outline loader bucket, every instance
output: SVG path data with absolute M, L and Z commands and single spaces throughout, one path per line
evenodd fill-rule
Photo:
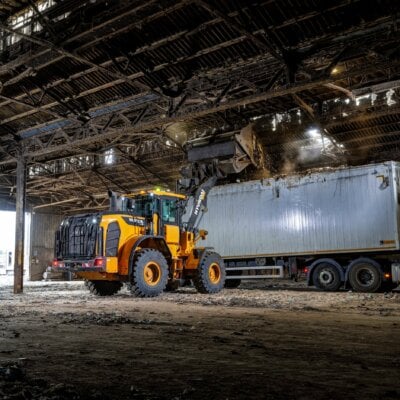
M 252 125 L 248 125 L 238 133 L 225 134 L 196 139 L 188 143 L 187 147 L 188 161 L 191 163 L 197 163 L 206 162 L 214 160 L 218 160 L 218 167 L 225 175 L 242 172 L 249 164 L 259 168 L 261 160 L 260 153 L 261 145 L 259 144 Z

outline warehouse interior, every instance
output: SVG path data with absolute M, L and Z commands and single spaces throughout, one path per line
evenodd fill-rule
M 200 144 L 212 145 L 241 134 L 251 134 L 255 143 L 250 163 L 236 173 L 222 176 L 220 184 L 237 183 L 384 162 L 400 160 L 400 3 L 392 0 L 222 0 L 0 0 L 0 397 L 6 399 L 354 399 L 400 399 L 400 323 L 400 294 L 398 290 L 367 294 L 347 290 L 325 293 L 306 286 L 305 277 L 297 281 L 258 280 L 215 294 L 199 294 L 190 285 L 151 299 L 133 297 L 125 287 L 114 297 L 97 297 L 85 290 L 84 283 L 70 274 L 52 272 L 55 234 L 65 216 L 108 211 L 110 191 L 124 194 L 145 191 L 175 192 L 191 150 Z M 355 190 L 354 196 L 362 204 L 366 199 Z

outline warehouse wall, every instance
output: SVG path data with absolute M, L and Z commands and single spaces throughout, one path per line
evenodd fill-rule
M 43 277 L 43 273 L 51 263 L 54 256 L 54 234 L 62 219 L 62 215 L 54 214 L 48 214 L 36 212 L 32 214 L 31 231 L 31 247 L 30 280 L 41 280 Z

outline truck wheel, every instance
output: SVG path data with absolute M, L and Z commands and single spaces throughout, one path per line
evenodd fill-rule
M 359 262 L 355 262 L 351 267 L 349 274 L 349 280 L 350 284 L 355 291 L 360 292 L 375 292 L 381 287 L 382 281 L 381 274 L 379 269 L 380 268 L 370 262 L 360 260 Z
M 321 263 L 316 266 L 313 272 L 313 282 L 316 287 L 323 290 L 328 291 L 337 291 L 342 284 L 339 272 L 335 266 L 328 263 Z
M 207 252 L 202 258 L 198 267 L 195 275 L 193 279 L 194 285 L 198 292 L 203 293 L 217 293 L 224 287 L 226 274 L 225 269 L 222 258 L 216 253 L 212 252 Z
M 92 281 L 87 281 L 86 285 L 91 293 L 98 296 L 110 296 L 115 294 L 121 289 L 122 285 L 122 283 L 117 281 L 109 281 L 96 280 Z
M 166 288 L 168 277 L 168 265 L 166 260 L 162 253 L 154 249 L 142 249 L 134 255 L 133 260 L 130 292 L 137 297 L 155 297 L 162 293 Z

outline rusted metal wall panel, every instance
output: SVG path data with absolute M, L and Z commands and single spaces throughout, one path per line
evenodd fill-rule
M 41 280 L 43 277 L 43 273 L 51 263 L 54 256 L 54 238 L 55 232 L 59 225 L 62 219 L 62 216 L 57 214 L 48 214 L 35 212 L 32 216 L 31 229 L 31 257 L 30 280 Z

